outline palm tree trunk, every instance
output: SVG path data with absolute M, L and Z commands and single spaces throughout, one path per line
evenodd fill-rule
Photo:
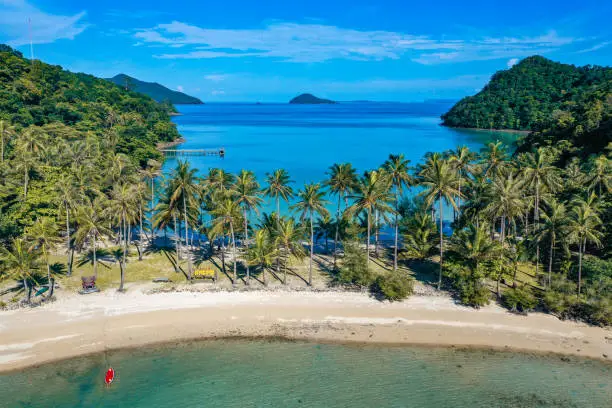
M 308 285 L 312 287 L 312 268 L 314 249 L 314 238 L 313 217 L 313 213 L 314 212 L 310 211 L 310 253 L 309 274 L 309 280 Z
M 97 278 L 97 263 L 96 244 L 96 234 L 94 231 L 93 238 L 93 262 L 94 274 L 94 278 Z
M 46 256 L 45 255 L 46 261 L 46 262 L 48 281 L 49 293 L 48 298 L 50 298 L 53 296 L 54 288 L 54 280 L 51 276 L 51 270 L 50 265 L 48 261 L 48 257 Z
M 580 296 L 581 292 L 581 282 L 582 262 L 582 256 L 585 245 L 585 243 L 583 246 L 583 242 L 586 243 L 586 239 L 585 237 L 583 241 L 582 238 L 579 244 L 579 260 L 578 281 L 578 296 Z
M 395 233 L 394 254 L 394 271 L 396 271 L 398 266 L 398 219 L 398 215 L 396 211 L 395 220 Z
M 371 225 L 371 219 L 370 221 L 371 215 L 371 211 L 372 210 L 368 209 L 367 214 L 367 239 L 366 243 L 367 263 L 368 268 L 370 264 L 370 256 L 369 247 L 370 243 Z
M 233 251 L 233 285 L 237 285 L 237 268 L 236 249 L 236 245 L 234 232 L 233 227 L 233 223 L 231 222 L 229 223 L 230 227 L 230 232 L 232 241 Z
M 506 217 L 505 213 L 501 218 L 501 248 L 502 250 L 500 254 L 500 260 L 503 261 L 503 253 L 505 241 L 506 218 Z M 502 262 L 500 262 L 500 266 L 499 264 L 500 269 L 498 272 L 496 292 L 496 295 L 499 300 L 500 296 L 500 283 L 503 275 L 503 271 Z
M 379 212 L 377 209 L 375 212 L 375 238 L 375 256 L 378 257 L 379 236 Z
M 539 178 L 536 181 L 536 196 L 534 210 L 534 232 L 538 232 L 539 222 Z M 539 240 L 536 236 L 536 269 L 535 273 L 536 277 L 538 276 L 540 256 L 540 251 Z
M 187 246 L 189 242 L 188 239 L 188 229 L 189 231 L 188 224 L 187 214 L 186 199 L 184 191 L 183 193 L 183 210 L 185 229 L 185 236 L 186 244 Z M 188 261 L 188 277 L 190 281 L 192 277 L 192 265 L 191 254 L 187 253 Z
M 26 165 L 24 172 L 24 198 L 27 197 L 28 186 L 29 178 L 29 170 L 27 166 Z
M 342 194 L 338 194 L 338 203 L 336 217 L 336 223 L 335 234 L 334 245 L 333 264 L 335 270 L 337 263 L 337 246 L 339 235 L 340 212 L 341 201 L 342 199 Z
M 438 290 L 442 289 L 441 288 L 442 279 L 443 257 L 443 226 L 442 197 L 440 193 L 439 200 L 439 226 L 440 232 L 439 230 L 440 238 L 440 256 L 439 273 L 439 277 L 437 287 Z
M 152 178 L 151 181 L 151 195 L 150 214 L 149 219 L 151 231 L 150 243 L 152 243 L 154 239 L 155 233 L 154 226 L 153 228 L 154 204 L 154 178 Z
M 30 303 L 31 293 L 30 289 L 29 291 L 29 286 L 27 282 L 27 280 L 24 276 L 23 281 L 24 288 L 25 294 L 25 301 L 26 303 Z
M 244 212 L 244 218 L 245 238 L 245 246 L 248 252 L 248 224 L 247 211 L 245 207 Z M 250 263 L 246 262 L 246 285 L 250 285 L 250 269 L 249 264 Z
M 277 227 L 279 231 L 280 229 L 280 200 L 278 195 L 276 198 L 277 214 L 276 213 L 277 222 Z M 276 262 L 276 271 L 279 276 L 280 274 L 280 256 L 278 256 Z
M 126 225 L 125 214 L 122 217 L 122 228 L 123 228 L 125 232 L 125 236 L 123 244 L 123 250 L 122 259 L 120 262 L 120 273 L 121 275 L 119 291 L 123 291 L 124 289 L 124 284 L 125 272 L 124 274 L 126 264 L 127 248 L 127 231 L 125 231 L 127 227 Z
M 181 259 L 180 236 L 179 238 L 178 231 L 178 226 L 176 214 L 173 214 L 174 222 L 175 243 L 175 245 L 177 253 L 177 261 Z
M 66 241 L 68 258 L 67 263 L 67 276 L 71 276 L 72 272 L 72 266 L 70 250 L 70 229 L 69 214 L 69 210 L 67 202 L 65 203 L 66 217 Z
M 548 276 L 548 289 L 550 289 L 551 285 L 552 264 L 553 261 L 554 237 L 551 237 L 551 241 L 550 248 L 549 257 Z

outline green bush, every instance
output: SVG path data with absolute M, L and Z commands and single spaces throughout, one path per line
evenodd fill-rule
M 371 289 L 373 293 L 379 295 L 383 298 L 388 300 L 395 301 L 401 300 L 407 298 L 414 290 L 414 279 L 411 277 L 402 273 L 397 272 L 393 272 L 388 274 L 378 276 L 372 285 Z
M 342 261 L 342 265 L 336 279 L 339 283 L 355 285 L 362 287 L 368 287 L 374 282 L 374 276 L 372 272 L 368 267 L 366 254 L 356 245 L 351 243 L 346 243 L 344 250 L 345 254 Z
M 477 308 L 486 305 L 490 302 L 491 295 L 489 290 L 484 283 L 479 280 L 468 280 L 461 280 L 458 285 L 459 297 L 462 304 Z
M 502 299 L 505 306 L 514 311 L 526 312 L 533 309 L 538 303 L 535 297 L 529 288 L 530 287 L 518 287 L 507 290 L 503 295 Z

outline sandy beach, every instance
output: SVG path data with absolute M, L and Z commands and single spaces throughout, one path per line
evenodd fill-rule
M 133 289 L 125 294 L 111 291 L 85 296 L 67 296 L 43 307 L 0 312 L 0 372 L 19 369 L 55 360 L 120 348 L 135 347 L 191 339 L 229 337 L 278 337 L 328 342 L 364 342 L 390 344 L 414 344 L 505 349 L 555 353 L 594 358 L 610 361 L 612 357 L 612 330 L 569 321 L 561 321 L 553 316 L 537 313 L 527 316 L 515 315 L 493 304 L 479 310 L 456 305 L 451 298 L 444 296 L 416 296 L 399 303 L 380 302 L 361 293 L 328 292 L 249 291 L 245 292 L 177 292 L 146 294 L 141 290 Z

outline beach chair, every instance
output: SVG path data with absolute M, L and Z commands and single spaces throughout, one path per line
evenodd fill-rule
M 92 293 L 99 292 L 99 289 L 96 287 L 95 282 L 95 276 L 83 276 L 81 277 L 82 285 L 82 290 L 78 293 L 83 294 L 87 294 Z
M 195 279 L 204 279 L 208 278 L 214 280 L 215 278 L 215 271 L 212 269 L 198 269 L 193 272 L 192 277 Z

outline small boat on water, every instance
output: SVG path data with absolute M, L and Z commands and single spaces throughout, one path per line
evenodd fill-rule
M 106 373 L 105 376 L 105 381 L 106 385 L 110 385 L 113 381 L 115 376 L 115 372 L 113 368 L 109 368 Z

